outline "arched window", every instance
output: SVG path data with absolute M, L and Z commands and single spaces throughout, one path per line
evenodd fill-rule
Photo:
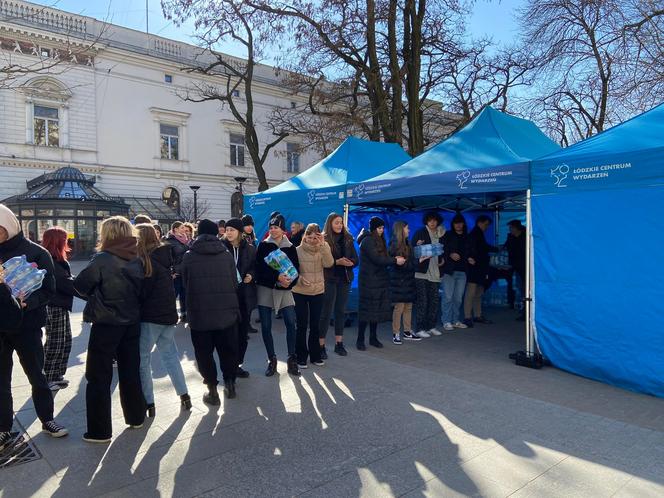
M 179 213 L 180 211 L 180 194 L 178 190 L 174 187 L 170 187 L 165 188 L 162 194 L 162 200 L 170 207 L 175 210 Z

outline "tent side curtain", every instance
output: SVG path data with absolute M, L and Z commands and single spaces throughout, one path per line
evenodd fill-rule
M 372 180 L 348 186 L 346 193 L 346 199 L 349 204 L 361 204 L 368 205 L 382 201 L 405 199 L 410 199 L 417 205 L 417 198 L 436 196 L 466 196 L 479 193 L 492 192 L 517 192 L 526 190 L 529 185 L 529 170 L 528 163 L 524 163 L 486 168 L 470 169 L 408 177 L 397 178 L 390 180 Z

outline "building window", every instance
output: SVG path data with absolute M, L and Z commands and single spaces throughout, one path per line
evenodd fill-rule
M 162 200 L 170 207 L 178 212 L 180 211 L 180 195 L 179 191 L 175 188 L 170 186 L 163 190 L 162 196 Z
M 232 166 L 245 166 L 245 158 L 244 160 L 245 147 L 244 136 L 238 134 L 230 133 L 230 158 Z
M 231 93 L 232 97 L 240 97 L 240 91 L 236 89 L 237 90 L 232 90 Z
M 287 143 L 287 173 L 298 173 L 300 170 L 300 152 L 298 144 L 292 143 Z
M 172 75 L 168 74 L 166 74 L 165 73 L 164 78 L 165 83 L 172 83 L 173 79 Z
M 34 144 L 39 145 L 57 147 L 59 146 L 59 112 L 57 108 L 48 107 L 39 105 L 34 105 L 33 111 L 34 119 L 33 125 L 34 129 Z
M 166 159 L 179 160 L 179 130 L 177 126 L 165 124 L 161 123 L 160 126 L 160 142 L 161 158 Z

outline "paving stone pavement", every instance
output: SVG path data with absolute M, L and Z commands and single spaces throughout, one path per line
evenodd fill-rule
M 117 389 L 113 393 L 114 437 L 111 445 L 91 445 L 80 441 L 85 428 L 85 366 L 88 326 L 81 324 L 81 305 L 78 301 L 72 319 L 75 338 L 67 376 L 72 384 L 55 395 L 56 418 L 70 428 L 71 436 L 57 441 L 41 433 L 30 397 L 30 387 L 17 361 L 14 368 L 13 388 L 15 411 L 43 456 L 40 460 L 0 471 L 0 496 L 15 498 L 31 496 L 188 497 L 346 497 L 437 496 L 542 497 L 664 497 L 664 400 L 621 390 L 550 368 L 531 370 L 512 365 L 506 355 L 521 347 L 523 332 L 510 311 L 493 310 L 497 323 L 400 346 L 392 345 L 387 325 L 380 330 L 386 348 L 359 352 L 354 349 L 355 329 L 347 328 L 349 356 L 344 358 L 332 354 L 324 367 L 310 366 L 299 379 L 285 374 L 285 337 L 281 321 L 275 320 L 275 341 L 280 359 L 279 376 L 264 378 L 265 354 L 260 334 L 252 334 L 245 366 L 252 377 L 238 380 L 238 399 L 224 400 L 217 411 L 202 404 L 204 387 L 196 370 L 188 329 L 179 326 L 177 340 L 194 408 L 184 413 L 155 352 L 153 361 L 157 415 L 138 431 L 124 425 Z

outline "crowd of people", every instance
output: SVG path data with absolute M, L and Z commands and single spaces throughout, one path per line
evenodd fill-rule
M 212 406 L 219 405 L 216 350 L 226 398 L 236 398 L 236 379 L 251 376 L 243 366 L 250 332 L 252 311 L 257 310 L 267 360 L 266 377 L 277 373 L 277 358 L 272 331 L 274 317 L 284 319 L 288 374 L 298 377 L 308 365 L 323 366 L 328 358 L 326 338 L 331 324 L 334 328 L 334 354 L 343 357 L 349 355 L 344 340 L 347 302 L 357 266 L 359 298 L 356 350 L 384 347 L 377 332 L 380 322 L 392 322 L 392 342 L 396 345 L 442 335 L 439 324 L 447 331 L 491 323 L 482 312 L 482 295 L 489 279 L 490 252 L 498 250 L 486 241 L 485 233 L 492 219 L 480 215 L 469 232 L 463 214 L 455 214 L 447 231 L 438 212 L 425 213 L 422 226 L 412 233 L 406 221 L 395 221 L 388 244 L 383 219 L 373 216 L 355 240 L 339 213 L 331 213 L 323 226 L 293 221 L 288 228 L 285 217 L 276 211 L 270 215 L 268 232 L 259 238 L 254 230 L 254 220 L 248 215 L 216 223 L 205 218 L 196 225 L 175 221 L 166 234 L 146 216 L 136 216 L 132 222 L 118 215 L 102 221 L 96 254 L 76 277 L 69 266 L 67 232 L 58 226 L 45 230 L 40 246 L 23 236 L 18 219 L 8 208 L 0 204 L 0 262 L 21 255 L 46 273 L 40 289 L 27 296 L 13 296 L 0 274 L 0 450 L 10 442 L 13 413 L 11 389 L 12 357 L 15 350 L 30 382 L 34 404 L 44 432 L 56 437 L 67 436 L 67 429 L 53 419 L 53 391 L 67 387 L 66 370 L 72 342 L 70 315 L 74 296 L 87 300 L 82 319 L 91 324 L 85 369 L 87 431 L 82 439 L 98 444 L 111 441 L 111 386 L 115 364 L 117 370 L 120 398 L 126 425 L 136 430 L 157 413 L 152 385 L 151 354 L 156 347 L 184 411 L 193 407 L 174 337 L 180 321 L 190 329 L 197 368 L 207 389 L 202 402 Z M 509 258 L 522 285 L 525 279 L 525 229 L 518 221 L 510 222 Z M 279 248 L 298 272 L 294 279 L 267 264 L 266 257 Z M 439 243 L 444 248 L 441 255 L 415 257 L 416 246 Z M 42 327 L 47 338 L 42 344 Z

